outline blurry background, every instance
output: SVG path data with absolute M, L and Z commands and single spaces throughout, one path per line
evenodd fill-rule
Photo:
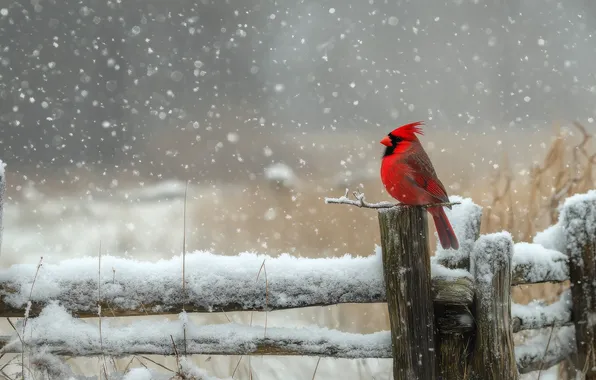
M 46 0 L 0 1 L 0 158 L 7 163 L 8 193 L 1 265 L 20 263 L 96 254 L 100 242 L 107 253 L 149 260 L 180 253 L 182 242 L 184 184 L 188 181 L 187 249 L 208 249 L 226 255 L 252 249 L 273 255 L 284 252 L 313 257 L 350 253 L 368 256 L 379 239 L 375 212 L 322 204 L 325 196 L 341 196 L 346 188 L 363 188 L 369 200 L 388 200 L 378 180 L 382 136 L 399 125 L 418 120 L 426 120 L 423 143 L 449 193 L 468 196 L 485 207 L 483 232 L 507 228 L 519 240 L 527 240 L 556 219 L 556 206 L 561 197 L 593 187 L 593 155 L 589 144 L 576 147 L 595 131 L 596 81 L 593 67 L 596 54 L 596 3 L 584 0 L 527 0 L 371 1 L 147 0 Z M 344 306 L 275 313 L 284 326 L 308 322 L 349 331 L 372 331 L 387 328 L 383 305 Z M 386 363 L 360 373 L 362 362 L 323 361 L 319 370 L 332 375 L 347 368 L 344 378 L 387 378 L 390 366 Z M 298 359 L 265 358 L 256 378 L 275 378 L 291 367 L 297 378 L 307 378 Z M 209 369 L 222 376 L 230 374 L 238 359 L 221 358 Z M 554 291 L 540 286 L 535 294 L 543 299 Z M 218 316 L 200 316 L 213 323 Z M 238 314 L 237 321 L 248 321 L 248 317 Z

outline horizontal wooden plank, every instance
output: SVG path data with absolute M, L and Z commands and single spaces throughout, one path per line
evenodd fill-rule
M 25 338 L 25 347 L 45 347 L 48 353 L 71 356 L 96 356 L 100 355 L 121 356 L 136 354 L 174 355 L 176 351 L 189 354 L 234 355 L 284 355 L 327 356 L 341 358 L 391 357 L 391 342 L 389 332 L 384 331 L 370 334 L 355 334 L 317 327 L 285 328 L 241 325 L 232 323 L 211 325 L 200 325 L 187 318 L 187 314 L 180 314 L 178 320 L 133 320 L 126 325 L 110 323 L 109 319 L 103 319 L 101 332 L 96 321 L 74 318 L 62 307 L 56 304 L 51 304 L 36 318 L 29 319 L 24 333 L 19 335 Z M 2 337 L 0 341 L 3 346 L 0 352 L 20 352 L 24 348 L 20 338 L 16 334 L 11 337 Z
M 559 363 L 575 353 L 577 349 L 575 339 L 575 330 L 574 326 L 566 326 L 558 328 L 550 329 L 545 329 L 536 336 L 529 339 L 523 344 L 515 347 L 515 351 L 518 370 L 522 374 L 542 369 L 545 370 Z
M 545 248 L 539 244 L 521 242 L 514 245 L 514 253 L 512 259 L 512 285 L 535 284 L 549 282 L 563 282 L 569 279 L 569 274 L 568 259 L 566 255 L 557 251 Z M 449 249 L 448 251 L 438 251 L 436 257 L 432 257 L 434 262 L 454 269 L 457 265 L 468 265 L 468 257 L 458 250 L 453 253 Z
M 548 282 L 562 282 L 569 279 L 569 274 L 568 259 L 566 255 L 557 251 L 545 248 L 539 244 L 531 243 L 516 243 L 514 246 L 514 252 L 512 260 L 512 285 L 530 284 Z
M 571 292 L 568 290 L 562 293 L 559 300 L 549 305 L 545 305 L 541 302 L 533 302 L 526 305 L 522 305 L 513 303 L 511 311 L 512 317 L 512 323 L 513 331 L 517 332 L 522 330 L 537 329 L 553 326 L 564 326 L 572 324 L 572 303 Z
M 0 317 L 23 317 L 31 294 L 30 316 L 36 315 L 52 300 L 58 301 L 78 317 L 97 317 L 98 295 L 104 316 L 127 316 L 171 314 L 180 312 L 183 308 L 188 312 L 210 312 L 256 310 L 269 311 L 314 306 L 325 306 L 344 303 L 377 303 L 386 301 L 380 254 L 379 250 L 369 257 L 352 257 L 348 255 L 336 258 L 307 259 L 288 256 L 272 257 L 247 253 L 236 256 L 220 256 L 205 252 L 189 253 L 186 258 L 186 289 L 182 287 L 182 259 L 178 257 L 153 263 L 108 256 L 101 257 L 101 290 L 98 284 L 98 258 L 75 259 L 55 264 L 43 264 L 36 278 L 37 265 L 17 265 L 0 271 Z M 433 279 L 434 300 L 443 304 L 471 304 L 473 297 L 472 281 L 468 278 L 456 277 L 470 275 L 464 271 L 452 270 L 435 265 L 432 270 L 439 273 Z

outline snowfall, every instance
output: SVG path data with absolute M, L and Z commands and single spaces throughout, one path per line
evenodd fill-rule
M 253 252 L 225 253 L 198 251 L 185 254 L 172 253 L 172 247 L 180 246 L 180 211 L 183 205 L 179 184 L 161 185 L 157 188 L 138 189 L 137 197 L 147 197 L 145 202 L 124 202 L 120 200 L 41 199 L 33 193 L 28 201 L 17 206 L 9 201 L 4 205 L 4 229 L 0 276 L 2 282 L 10 284 L 11 292 L 3 295 L 4 303 L 13 308 L 28 308 L 29 302 L 47 304 L 40 317 L 14 320 L 18 335 L 6 321 L 0 327 L 8 342 L 4 349 L 10 351 L 22 347 L 21 335 L 30 344 L 48 346 L 31 354 L 29 360 L 66 378 L 82 373 L 95 377 L 108 360 L 104 357 L 70 359 L 67 366 L 53 354 L 65 352 L 77 355 L 104 353 L 120 357 L 127 348 L 148 355 L 172 352 L 172 342 L 188 341 L 187 352 L 212 352 L 249 353 L 266 338 L 287 340 L 290 348 L 300 347 L 312 357 L 255 357 L 201 355 L 180 363 L 181 369 L 202 379 L 229 378 L 235 370 L 235 378 L 249 378 L 249 367 L 257 379 L 310 379 L 316 367 L 317 378 L 388 379 L 391 368 L 389 336 L 387 331 L 368 331 L 363 335 L 346 320 L 345 309 L 337 306 L 298 308 L 308 304 L 331 304 L 339 302 L 379 302 L 384 296 L 380 249 L 372 246 L 370 252 L 317 259 L 305 258 L 287 254 L 275 257 Z M 586 236 L 574 235 L 574 241 L 565 241 L 564 227 L 560 223 L 536 235 L 533 242 L 512 244 L 512 265 L 530 268 L 524 275 L 531 281 L 546 277 L 560 279 L 568 275 L 566 256 L 559 252 L 573 246 Z M 454 196 L 450 200 L 463 203 L 448 212 L 463 248 L 455 253 L 438 249 L 431 268 L 434 277 L 452 278 L 471 275 L 467 271 L 446 269 L 437 260 L 453 260 L 475 246 L 468 217 L 479 209 L 470 200 Z M 110 310 L 100 310 L 95 302 L 99 294 L 109 299 L 113 308 L 140 309 L 146 304 L 161 305 L 156 311 L 166 312 L 181 302 L 183 259 L 185 270 L 184 289 L 191 295 L 193 307 L 215 312 L 101 319 L 93 318 L 84 320 L 73 318 L 67 310 L 108 315 Z M 570 318 L 570 295 L 564 294 L 559 302 L 535 312 L 540 303 L 512 306 L 512 314 L 528 329 L 544 320 L 564 322 Z M 122 376 L 127 380 L 168 378 L 173 375 L 160 366 L 141 367 L 139 362 L 121 359 L 117 368 L 134 368 Z M 595 224 L 596 210 L 584 207 L 586 200 L 596 201 L 596 191 L 570 198 L 562 209 L 561 221 L 570 216 L 564 210 L 571 210 Z M 528 344 L 516 348 L 516 356 L 543 355 L 546 344 L 541 335 Z M 573 335 L 573 327 L 565 327 L 558 334 L 552 352 L 569 350 Z M 279 311 L 218 313 L 218 306 L 236 304 L 238 309 L 295 309 Z M 345 359 L 322 358 L 319 363 L 316 355 L 331 347 Z M 175 358 L 150 357 L 170 369 L 177 366 Z M 118 248 L 132 240 L 139 251 L 132 256 Z M 483 240 L 512 241 L 509 233 L 498 233 Z M 541 379 L 555 378 L 555 367 L 542 373 Z M 321 207 L 343 207 L 322 204 Z

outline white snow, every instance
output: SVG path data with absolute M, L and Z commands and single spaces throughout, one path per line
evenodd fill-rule
M 589 241 L 593 241 L 596 230 L 596 190 L 591 190 L 584 194 L 578 194 L 567 198 L 563 205 L 559 207 L 559 219 L 556 224 L 537 234 L 533 239 L 534 243 L 515 243 L 515 252 L 513 258 L 513 269 L 523 272 L 526 283 L 535 283 L 549 281 L 564 281 L 569 279 L 569 272 L 567 252 L 571 252 L 573 258 L 581 262 L 581 253 L 583 248 Z
M 472 250 L 480 228 L 480 220 L 482 212 L 482 208 L 474 203 L 471 198 L 464 198 L 460 196 L 454 195 L 449 197 L 449 202 L 461 202 L 461 204 L 452 206 L 452 209 L 445 208 L 446 214 L 451 223 L 459 242 L 460 248 L 457 250 L 450 249 L 446 250 L 441 247 L 437 238 L 437 244 L 436 253 L 431 260 L 438 261 L 449 266 L 457 266 L 463 261 L 468 259 Z
M 448 268 L 442 265 L 432 262 L 431 263 L 431 276 L 435 278 L 441 278 L 449 280 L 455 280 L 463 277 L 472 279 L 472 276 L 469 271 L 462 269 L 454 269 Z
M 492 286 L 492 278 L 495 271 L 507 265 L 513 253 L 513 241 L 510 232 L 501 232 L 483 235 L 476 241 L 470 260 L 471 273 L 475 278 L 478 286 Z
M 324 355 L 332 351 L 336 357 L 351 358 L 391 358 L 391 341 L 389 331 L 384 331 L 368 334 L 356 334 L 316 327 L 287 328 L 240 325 L 233 323 L 210 325 L 197 325 L 190 321 L 176 320 L 134 320 L 128 325 L 118 325 L 110 318 L 103 318 L 101 332 L 96 324 L 87 323 L 84 319 L 73 318 L 64 307 L 53 302 L 44 308 L 38 317 L 29 320 L 22 334 L 27 345 L 38 346 L 46 346 L 47 352 L 69 353 L 73 356 L 93 356 L 102 355 L 121 356 L 130 353 L 156 354 L 161 355 L 174 353 L 172 339 L 180 352 L 185 346 L 188 354 L 209 354 L 240 355 L 252 353 L 262 344 L 272 344 L 290 351 L 311 355 Z M 22 348 L 22 342 L 15 332 L 11 340 L 0 352 L 19 352 Z M 21 332 L 22 326 L 17 323 L 17 329 Z
M 536 329 L 542 328 L 546 326 L 558 325 L 560 326 L 571 322 L 572 304 L 572 299 L 570 289 L 561 294 L 560 299 L 549 305 L 544 305 L 544 301 L 533 301 L 526 305 L 512 303 L 511 314 L 513 320 L 514 330 L 519 331 L 519 330 Z M 516 317 L 519 321 L 515 321 Z
M 184 181 L 170 180 L 166 180 L 155 184 L 145 186 L 141 188 L 119 192 L 119 195 L 128 200 L 140 202 L 152 202 L 166 200 L 170 200 L 180 198 L 184 198 L 187 185 Z
M 71 369 L 61 357 L 49 353 L 46 347 L 41 347 L 33 349 L 28 358 L 30 362 L 26 363 L 36 370 L 48 374 L 48 378 L 53 379 L 75 379 L 74 375 Z M 32 376 L 25 378 L 33 380 L 36 377 Z
M 0 178 L 2 178 L 3 179 L 5 175 L 5 169 L 6 165 L 0 158 Z
M 148 368 L 141 367 L 139 368 L 134 368 L 128 371 L 125 375 L 122 380 L 154 380 L 154 372 L 148 369 Z
M 591 190 L 586 193 L 574 195 L 566 199 L 564 203 L 559 208 L 559 219 L 557 223 L 538 233 L 537 233 L 532 242 L 542 245 L 546 248 L 562 252 L 566 252 L 567 246 L 566 235 L 573 231 L 566 231 L 567 222 L 577 223 L 580 225 L 586 223 L 585 227 L 590 231 L 596 231 L 596 222 L 593 215 L 596 208 L 596 190 Z M 577 219 L 577 222 L 572 222 L 572 219 Z
M 565 235 L 564 230 L 560 222 L 559 222 L 542 231 L 537 233 L 533 239 L 533 243 L 540 244 L 545 248 L 561 252 L 565 252 L 566 245 L 565 240 Z
M 565 229 L 566 245 L 567 251 L 571 255 L 570 259 L 575 260 L 579 265 L 583 265 L 582 256 L 584 247 L 588 244 L 595 242 L 596 228 L 596 190 L 591 190 L 584 194 L 578 194 L 566 199 L 560 210 L 560 215 L 559 219 L 562 223 Z
M 264 170 L 264 175 L 266 179 L 270 181 L 278 184 L 284 187 L 290 188 L 295 187 L 298 183 L 298 179 L 292 168 L 286 164 L 277 162 L 268 166 Z
M 180 357 L 180 367 L 178 370 L 178 374 L 183 375 L 179 377 L 172 377 L 171 374 L 161 374 L 156 371 L 142 367 L 130 369 L 122 378 L 122 380 L 162 380 L 183 379 L 206 380 L 227 380 L 233 378 L 229 377 L 223 379 L 217 378 L 209 375 L 206 371 L 196 366 L 184 357 Z
M 558 251 L 548 249 L 539 244 L 531 243 L 522 242 L 514 244 L 514 253 L 512 261 L 512 269 L 514 273 L 518 272 L 522 273 L 526 283 L 536 283 L 548 281 L 564 281 L 569 279 L 568 259 L 566 255 Z
M 186 358 L 182 357 L 180 360 L 180 364 L 179 373 L 184 375 L 183 379 L 211 380 L 220 380 L 219 378 L 213 377 L 209 375 L 206 371 L 196 366 L 192 363 Z M 223 380 L 232 380 L 232 377 L 227 377 L 224 379 L 220 379 Z

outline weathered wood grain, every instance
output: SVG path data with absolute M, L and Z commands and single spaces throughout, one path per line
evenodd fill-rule
M 81 320 L 65 321 L 65 326 L 50 325 L 38 326 L 32 334 L 27 334 L 24 348 L 29 351 L 41 347 L 48 353 L 65 356 L 83 356 L 88 357 L 106 355 L 118 357 L 143 354 L 176 355 L 173 341 L 178 349 L 186 347 L 186 354 L 223 355 L 273 355 L 296 356 L 318 356 L 355 359 L 360 358 L 391 358 L 391 340 L 389 331 L 366 334 L 349 333 L 315 327 L 301 328 L 267 328 L 234 324 L 206 325 L 193 325 L 184 333 L 181 325 L 176 321 L 160 324 L 159 328 L 151 329 L 156 324 L 146 321 L 134 322 L 128 326 L 104 326 L 102 338 L 97 328 Z M 0 337 L 0 353 L 17 353 L 23 351 L 23 344 L 17 336 Z M 140 327 L 135 327 L 135 323 L 140 323 L 147 329 L 145 334 L 138 333 L 134 334 L 129 330 L 138 331 Z M 69 333 L 65 335 L 61 329 L 68 329 Z M 78 335 L 83 338 L 77 339 L 73 337 Z M 31 319 L 32 324 L 37 323 Z
M 268 293 L 259 291 L 254 283 L 246 284 L 255 287 L 252 301 L 243 303 L 231 302 L 227 299 L 212 300 L 208 303 L 206 294 L 210 292 L 217 293 L 219 284 L 214 284 L 213 288 L 201 290 L 205 294 L 197 292 L 185 296 L 182 287 L 176 282 L 169 291 L 171 298 L 158 302 L 139 293 L 133 302 L 119 302 L 120 294 L 116 292 L 101 294 L 100 304 L 105 315 L 113 317 L 176 314 L 182 311 L 183 304 L 187 312 L 200 312 L 271 311 L 306 307 L 327 306 L 345 303 L 386 303 L 385 289 L 351 290 L 346 287 L 345 292 L 334 288 L 334 293 L 324 294 L 321 289 L 310 286 L 303 286 L 299 288 L 291 288 L 292 283 L 288 283 L 288 288 L 271 286 Z M 97 316 L 97 282 L 81 282 L 75 278 L 67 284 L 62 284 L 63 291 L 53 299 L 66 306 L 73 315 L 84 318 Z M 469 277 L 455 278 L 435 277 L 431 279 L 433 300 L 438 304 L 471 305 L 474 297 L 473 282 Z M 24 317 L 26 305 L 14 306 L 5 298 L 17 292 L 13 284 L 0 284 L 0 317 Z M 33 317 L 38 315 L 48 303 L 33 301 L 28 316 Z M 301 290 L 300 297 L 303 301 L 294 300 L 291 304 L 284 300 L 297 290 Z M 125 288 L 127 283 L 116 280 L 109 284 L 115 288 Z M 79 299 L 89 299 L 88 305 L 82 305 Z M 339 279 L 327 278 L 327 280 L 340 283 Z M 361 282 L 360 286 L 364 287 L 368 285 Z M 288 277 L 292 278 L 292 273 L 288 273 Z M 339 274 L 329 274 L 329 278 L 333 276 Z M 68 305 L 77 305 L 74 309 Z M 248 303 L 255 307 L 247 307 Z
M 385 280 L 390 323 L 393 359 L 393 372 L 394 380 L 436 380 L 435 329 L 430 270 L 430 261 L 426 210 L 418 207 L 398 207 L 380 211 L 378 215 L 380 226 L 384 276 Z
M 567 254 L 569 261 L 571 288 L 573 303 L 573 317 L 575 328 L 575 334 L 577 350 L 574 360 L 579 376 L 587 380 L 596 380 L 596 198 L 574 201 L 570 199 L 565 203 L 562 216 L 567 245 Z
M 473 355 L 471 363 L 471 379 L 484 380 L 514 380 L 518 378 L 518 371 L 516 366 L 510 317 L 511 313 L 511 261 L 513 253 L 513 242 L 509 233 L 499 233 L 481 236 L 476 242 L 471 258 L 471 272 L 475 279 L 476 299 L 475 315 L 476 325 L 476 330 Z

